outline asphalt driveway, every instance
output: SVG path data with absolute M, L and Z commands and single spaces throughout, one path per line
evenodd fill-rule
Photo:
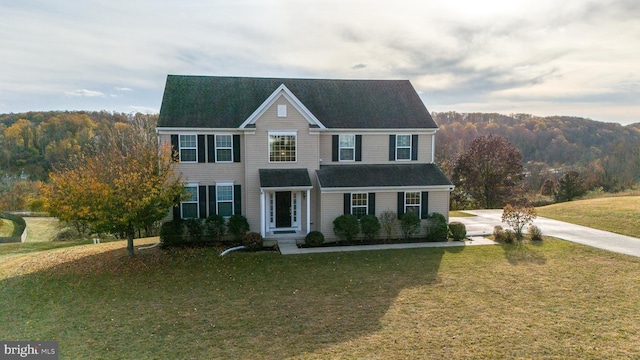
M 624 254 L 640 257 L 640 239 L 596 229 L 541 217 L 534 219 L 534 224 L 538 226 L 544 235 L 551 236 L 577 243 Z M 501 222 L 502 209 L 497 210 L 483 210 L 463 211 L 477 216 L 471 217 L 459 217 L 451 218 L 450 221 L 459 221 L 465 224 L 469 235 L 487 235 L 492 233 L 494 226 L 499 225 L 507 229 L 507 224 Z

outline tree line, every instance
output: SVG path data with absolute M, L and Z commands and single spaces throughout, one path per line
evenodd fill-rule
M 456 161 L 469 147 L 473 140 L 478 137 L 492 134 L 506 138 L 521 152 L 526 189 L 530 193 L 540 192 L 546 180 L 552 179 L 557 182 L 566 172 L 575 171 L 581 174 L 586 189 L 599 188 L 609 192 L 622 191 L 635 185 L 640 179 L 640 124 L 624 126 L 616 123 L 605 123 L 582 118 L 561 116 L 539 117 L 527 114 L 504 115 L 491 113 L 468 113 L 443 112 L 432 114 L 439 127 L 436 143 L 435 154 L 436 161 L 449 176 L 453 176 Z

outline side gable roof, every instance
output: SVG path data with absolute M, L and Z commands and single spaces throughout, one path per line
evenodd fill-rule
M 283 84 L 326 128 L 347 129 L 365 129 L 369 128 L 388 129 L 435 129 L 437 126 L 416 92 L 408 80 L 343 80 L 264 78 L 193 76 L 168 75 L 157 127 L 216 128 L 238 128 Z

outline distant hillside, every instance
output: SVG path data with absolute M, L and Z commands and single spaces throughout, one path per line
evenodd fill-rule
M 440 127 L 436 140 L 436 161 L 446 169 L 450 168 L 458 155 L 465 150 L 471 140 L 479 135 L 496 134 L 507 138 L 522 152 L 524 165 L 535 176 L 546 177 L 549 169 L 576 168 L 582 171 L 590 187 L 601 186 L 606 190 L 619 190 L 630 186 L 640 180 L 640 123 L 625 126 L 615 123 L 605 123 L 583 118 L 562 116 L 540 117 L 525 114 L 507 115 L 491 113 L 465 113 L 448 112 L 431 114 Z M 540 185 L 536 180 L 534 186 Z

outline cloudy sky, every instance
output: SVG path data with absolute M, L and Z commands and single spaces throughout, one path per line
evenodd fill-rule
M 0 0 L 0 113 L 36 110 L 105 110 L 123 112 L 159 112 L 166 74 L 359 79 L 410 79 L 430 111 L 525 113 L 540 115 L 569 115 L 625 124 L 640 122 L 640 0 L 467 0 L 356 0 L 199 0 Z

